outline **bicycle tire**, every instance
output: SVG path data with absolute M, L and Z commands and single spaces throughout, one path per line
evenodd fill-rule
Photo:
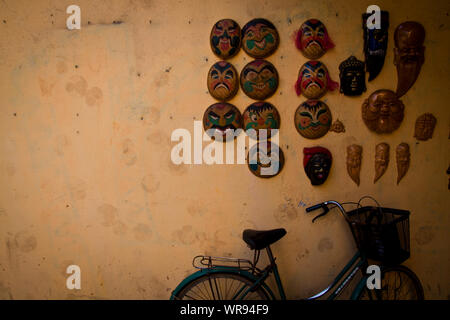
M 383 268 L 381 272 L 381 289 L 370 290 L 365 288 L 359 298 L 361 300 L 424 300 L 424 295 L 423 288 L 419 279 L 415 273 L 412 270 L 405 266 L 399 265 L 400 266 L 395 266 Z
M 188 300 L 227 300 L 240 299 L 248 287 L 252 285 L 253 281 L 241 275 L 230 273 L 215 273 L 207 274 L 190 282 L 183 287 L 175 297 L 175 299 Z M 267 293 L 260 286 L 248 293 L 242 300 L 269 300 Z

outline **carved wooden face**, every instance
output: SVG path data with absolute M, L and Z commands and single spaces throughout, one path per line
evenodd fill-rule
M 238 89 L 238 77 L 236 69 L 229 63 L 224 61 L 219 61 L 213 65 L 210 69 L 208 73 L 207 83 L 208 89 L 211 95 L 218 100 L 225 101 L 231 99 L 236 93 Z
M 257 102 L 252 104 L 244 111 L 243 116 L 243 125 L 244 129 L 249 136 L 254 139 L 262 139 L 259 129 L 267 129 L 267 138 L 270 138 L 272 135 L 272 129 L 279 129 L 280 125 L 280 117 L 278 112 L 276 108 L 271 104 L 267 102 Z M 253 129 L 257 132 L 255 132 L 249 129 Z
M 241 43 L 241 31 L 239 26 L 234 20 L 228 19 L 224 19 L 217 22 L 212 29 L 210 36 L 210 44 L 214 54 L 223 59 L 227 59 L 232 57 L 239 51 Z
M 360 182 L 360 171 L 361 167 L 362 151 L 362 147 L 359 145 L 354 144 L 347 147 L 347 160 L 346 162 L 347 166 L 347 170 L 349 175 L 355 183 L 359 186 Z
M 398 185 L 401 180 L 406 174 L 409 168 L 410 160 L 410 152 L 409 145 L 406 143 L 402 143 L 400 144 L 399 144 L 396 150 L 396 158 L 398 175 L 397 179 L 397 183 Z
M 364 63 L 358 60 L 353 55 L 346 60 L 341 63 L 339 67 L 340 73 L 340 92 L 348 96 L 356 96 L 361 94 L 366 91 Z
M 319 138 L 323 136 L 327 133 L 330 128 L 332 120 L 331 112 L 328 107 L 325 103 L 319 100 L 309 100 L 302 103 L 296 110 L 294 120 L 297 131 L 304 137 L 310 139 L 314 139 Z
M 240 81 L 242 89 L 246 95 L 253 99 L 258 100 L 263 100 L 269 97 L 274 94 L 278 86 L 278 73 L 274 66 L 269 62 L 265 60 L 254 60 L 246 65 L 243 69 L 240 76 Z
M 330 131 L 338 133 L 342 133 L 345 132 L 345 127 L 343 123 L 339 120 L 336 120 L 331 126 L 329 130 Z
M 332 162 L 332 158 L 331 154 L 328 149 L 321 147 L 313 147 L 311 148 L 304 148 L 304 160 L 303 162 L 305 171 L 307 175 L 310 180 L 312 185 L 319 185 L 323 184 L 326 180 L 329 174 Z
M 324 24 L 320 21 L 316 19 L 309 19 L 302 24 L 298 32 L 296 42 L 297 48 L 299 48 L 304 56 L 309 59 L 318 59 L 325 53 L 327 49 L 334 47 L 334 45 L 329 38 L 327 30 Z
M 268 178 L 273 177 L 280 173 L 284 165 L 285 159 L 282 151 L 279 146 L 269 141 L 259 142 L 252 147 L 249 151 L 247 160 L 250 171 L 255 175 L 262 178 Z
M 279 42 L 279 36 L 277 31 L 275 27 L 272 23 L 265 19 L 253 19 L 244 26 L 242 30 L 242 36 L 243 48 L 246 53 L 252 57 L 257 58 L 264 58 L 268 56 L 274 52 L 278 46 Z
M 425 113 L 417 118 L 415 125 L 415 132 L 414 137 L 418 140 L 425 141 L 431 138 L 433 138 L 432 137 L 437 120 L 436 119 L 431 113 Z
M 212 137 L 220 136 L 223 142 L 224 141 L 233 139 L 237 136 L 234 134 L 236 130 L 242 128 L 242 120 L 240 111 L 233 105 L 228 103 L 220 102 L 212 105 L 205 111 L 203 119 L 203 123 L 204 129 L 207 134 Z
M 389 154 L 390 148 L 388 144 L 386 143 L 381 143 L 377 145 L 376 144 L 375 153 L 375 174 L 374 183 L 386 172 L 389 162 Z
M 318 61 L 307 61 L 301 68 L 299 72 L 297 81 L 296 86 L 297 95 L 301 94 L 309 99 L 317 99 L 321 97 L 329 90 L 334 90 L 338 85 L 336 82 L 332 81 L 330 77 L 327 69 L 325 65 Z
M 368 99 L 365 100 L 362 106 L 362 117 L 367 127 L 372 131 L 379 133 L 391 133 L 399 127 L 404 117 L 404 105 L 391 90 L 382 89 L 376 91 L 370 95 Z
M 373 80 L 380 72 L 384 64 L 386 53 L 388 41 L 389 15 L 388 11 L 380 11 L 381 18 L 381 22 L 380 29 L 367 29 L 367 19 L 373 14 L 363 14 L 363 25 L 362 23 L 364 38 L 364 45 L 365 59 L 366 69 L 369 74 L 368 82 L 369 81 Z

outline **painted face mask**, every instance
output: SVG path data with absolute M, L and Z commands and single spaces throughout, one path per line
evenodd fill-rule
M 276 108 L 271 104 L 267 102 L 257 102 L 252 104 L 244 111 L 243 116 L 243 126 L 248 136 L 254 139 L 259 139 L 264 138 L 264 134 L 262 137 L 259 131 L 261 129 L 267 129 L 266 133 L 266 137 L 269 138 L 272 136 L 272 129 L 279 129 L 280 125 L 280 117 L 278 112 Z M 254 131 L 249 129 L 254 129 Z
M 243 69 L 240 76 L 240 81 L 242 89 L 246 95 L 253 99 L 258 100 L 263 100 L 269 97 L 274 94 L 277 89 L 278 85 L 278 73 L 274 66 L 269 62 L 265 60 L 254 60 L 246 65 Z
M 369 129 L 377 133 L 391 133 L 399 127 L 404 117 L 404 106 L 401 100 L 399 100 L 393 91 L 385 89 L 374 91 L 364 102 L 362 106 L 362 117 L 364 122 Z
M 241 43 L 241 31 L 239 26 L 234 20 L 228 19 L 224 19 L 217 22 L 212 29 L 210 36 L 210 42 L 211 48 L 214 54 L 219 57 L 223 59 L 228 59 L 235 55 L 239 51 Z
M 226 141 L 234 139 L 236 137 L 235 132 L 237 129 L 241 129 L 242 125 L 242 120 L 240 111 L 233 105 L 228 103 L 220 102 L 212 105 L 205 111 L 203 119 L 203 124 L 205 132 L 212 138 L 221 137 L 222 141 Z
M 310 148 L 303 148 L 304 156 L 303 164 L 306 173 L 311 182 L 312 185 L 320 185 L 324 183 L 327 178 L 329 174 L 332 162 L 332 158 L 331 154 L 328 149 L 321 147 L 314 147 Z
M 381 20 L 380 29 L 373 29 L 371 30 L 367 28 L 367 19 L 372 15 L 367 13 L 363 14 L 363 24 L 362 24 L 364 40 L 364 47 L 366 70 L 369 74 L 368 82 L 369 81 L 373 80 L 380 72 L 384 64 L 386 53 L 388 41 L 389 15 L 387 11 L 380 11 Z
M 340 92 L 347 96 L 356 96 L 360 95 L 366 91 L 364 62 L 357 60 L 355 56 L 350 56 L 347 60 L 343 61 L 339 66 L 340 74 Z
M 359 186 L 360 182 L 360 172 L 361 168 L 362 152 L 362 146 L 354 144 L 347 147 L 347 158 L 346 162 L 347 166 L 347 171 L 352 180 Z
M 329 75 L 328 70 L 324 64 L 318 61 L 308 61 L 301 67 L 298 75 L 298 79 L 295 85 L 297 95 L 303 94 L 302 95 L 309 99 L 317 99 L 321 97 L 329 90 L 332 91 L 339 87 L 338 83 L 332 80 Z
M 403 143 L 399 144 L 396 150 L 397 172 L 398 170 L 397 185 L 398 185 L 401 180 L 406 174 L 409 168 L 410 162 L 410 152 L 409 145 L 406 143 Z
M 269 139 L 268 141 L 259 142 L 253 146 L 250 150 L 248 154 L 248 166 L 251 172 L 255 175 L 262 178 L 270 178 L 275 176 L 280 173 L 284 165 L 285 159 L 282 151 L 277 144 L 271 143 Z
M 432 138 L 432 137 L 437 120 L 431 113 L 425 113 L 417 118 L 415 125 L 415 132 L 414 136 L 417 140 L 424 141 L 425 141 Z
M 422 64 L 424 63 L 424 52 L 425 48 L 423 45 L 425 37 L 425 28 L 418 22 L 409 21 L 400 24 L 396 29 L 394 35 L 395 46 L 394 51 L 394 64 L 397 68 L 397 73 L 398 79 L 396 92 L 399 97 L 403 96 L 412 86 L 415 82 L 420 72 Z
M 319 100 L 309 100 L 302 103 L 296 110 L 294 120 L 297 131 L 304 137 L 310 139 L 315 139 L 319 138 L 323 136 L 327 133 L 331 126 L 332 118 L 331 113 L 327 105 L 323 102 Z
M 246 53 L 252 57 L 257 58 L 264 58 L 268 56 L 274 52 L 277 48 L 279 43 L 279 36 L 277 31 L 274 25 L 269 21 L 265 19 L 253 19 L 244 26 L 242 30 L 242 36 L 243 48 Z
M 297 33 L 295 42 L 296 46 L 302 53 L 306 58 L 311 59 L 318 59 L 329 49 L 333 48 L 334 44 L 329 37 L 327 30 L 324 24 L 320 21 L 316 19 L 309 19 L 303 23 Z
M 239 86 L 238 82 L 238 78 L 236 69 L 229 63 L 224 61 L 219 61 L 213 65 L 210 69 L 208 73 L 207 83 L 208 89 L 211 95 L 218 100 L 225 101 L 231 99 L 237 92 Z
M 390 147 L 387 143 L 381 143 L 377 145 L 376 144 L 375 153 L 375 174 L 374 183 L 380 179 L 382 175 L 383 176 L 387 169 L 389 163 L 389 159 Z

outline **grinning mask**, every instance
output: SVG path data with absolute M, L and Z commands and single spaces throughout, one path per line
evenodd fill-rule
M 332 116 L 330 111 L 327 105 L 323 102 L 319 100 L 307 100 L 300 105 L 296 110 L 294 120 L 297 131 L 304 137 L 310 139 L 314 139 L 319 138 L 323 136 L 327 133 L 330 128 L 332 120 Z
M 248 154 L 248 166 L 251 172 L 255 175 L 262 178 L 268 178 L 276 176 L 282 169 L 285 161 L 283 153 L 279 146 L 273 143 L 269 140 L 265 141 L 260 141 L 251 148 Z
M 280 117 L 278 112 L 276 108 L 271 104 L 267 102 L 256 102 L 247 107 L 243 114 L 243 125 L 244 129 L 249 136 L 254 139 L 262 139 L 259 133 L 259 129 L 268 129 L 266 138 L 270 138 L 272 135 L 272 129 L 279 129 L 280 125 Z M 250 129 L 256 130 L 256 133 L 251 130 Z
M 264 58 L 268 56 L 274 52 L 277 48 L 279 43 L 279 35 L 274 25 L 269 21 L 265 19 L 254 19 L 249 22 L 243 27 L 242 32 L 242 36 L 243 48 L 246 53 L 252 57 L 257 58 Z
M 240 76 L 240 81 L 242 89 L 246 95 L 253 99 L 258 100 L 263 100 L 269 97 L 274 94 L 277 89 L 278 85 L 278 73 L 274 66 L 269 62 L 265 60 L 254 60 L 246 65 L 243 69 Z

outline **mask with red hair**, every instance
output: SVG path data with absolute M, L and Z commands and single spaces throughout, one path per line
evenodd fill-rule
M 320 21 L 316 19 L 309 19 L 303 23 L 297 33 L 295 41 L 296 46 L 302 53 L 306 58 L 311 59 L 318 59 L 329 49 L 333 48 L 334 44 L 331 40 L 329 36 L 326 28 L 324 24 Z
M 313 147 L 309 148 L 303 148 L 304 158 L 303 163 L 305 172 L 310 180 L 312 185 L 320 185 L 324 183 L 328 177 L 332 162 L 332 156 L 329 150 L 325 148 L 321 147 Z
M 321 97 L 329 90 L 333 91 L 339 87 L 339 84 L 330 78 L 328 70 L 324 64 L 319 61 L 308 61 L 301 67 L 298 75 L 298 79 L 295 85 L 295 88 L 297 95 L 303 94 L 302 95 L 309 99 L 317 99 Z

